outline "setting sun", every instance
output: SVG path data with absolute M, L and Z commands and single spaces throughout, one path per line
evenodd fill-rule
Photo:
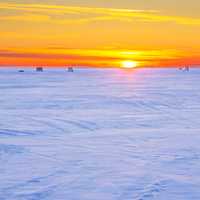
M 135 61 L 123 61 L 122 64 L 123 69 L 124 68 L 131 69 L 137 67 L 137 62 Z

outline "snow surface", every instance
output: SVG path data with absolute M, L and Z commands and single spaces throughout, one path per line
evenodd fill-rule
M 31 69 L 19 74 L 16 69 L 0 69 L 0 200 L 147 200 L 151 199 L 168 200 L 200 200 L 200 83 L 200 70 L 194 69 L 189 72 L 184 72 L 177 69 L 143 69 L 131 71 L 112 69 L 103 70 L 93 69 L 78 69 L 73 73 L 57 69 L 49 69 L 41 73 L 35 72 Z

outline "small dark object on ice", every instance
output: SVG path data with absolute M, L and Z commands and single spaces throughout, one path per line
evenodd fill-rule
M 23 70 L 18 70 L 18 72 L 22 73 L 23 72 L 25 71 Z
M 180 67 L 179 70 L 185 71 L 189 71 L 190 70 L 189 66 L 185 66 L 187 67 Z
M 185 71 L 189 71 L 189 66 L 186 66 L 185 69 Z
M 68 67 L 68 72 L 74 72 L 74 71 L 73 67 Z
M 41 67 L 37 67 L 36 70 L 38 72 L 43 72 L 43 68 Z

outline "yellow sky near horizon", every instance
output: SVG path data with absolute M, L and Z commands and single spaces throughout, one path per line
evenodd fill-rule
M 58 0 L 51 1 L 47 0 L 40 1 L 36 0 L 30 0 L 28 4 L 25 0 L 18 1 L 0 0 L 0 36 L 1 40 L 0 51 L 0 65 L 23 65 L 27 66 L 36 65 L 59 66 L 70 65 L 82 65 L 108 67 L 120 66 L 123 61 L 128 60 L 137 61 L 140 66 L 159 66 L 196 65 L 200 65 L 200 42 L 199 38 L 200 30 L 200 2 L 196 0 L 178 0 L 175 2 L 171 0 L 166 1 L 156 0 L 146 1 L 142 0 L 106 1 L 92 1 L 88 0 L 84 1 Z

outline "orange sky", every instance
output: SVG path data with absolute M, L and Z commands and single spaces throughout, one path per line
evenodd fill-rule
M 176 0 L 176 2 L 169 0 L 165 2 L 161 0 L 154 0 L 148 1 L 140 0 L 125 0 L 121 1 L 117 0 L 108 2 L 87 0 L 82 3 L 82 1 L 75 1 L 53 0 L 55 1 L 45 0 L 41 1 L 35 0 L 30 0 L 28 4 L 24 0 L 18 1 L 0 0 L 0 66 L 66 66 L 70 65 L 81 66 L 114 67 L 120 67 L 123 61 L 130 60 L 137 62 L 138 66 L 146 66 L 151 67 L 192 65 L 197 67 L 200 63 L 200 15 L 199 11 L 200 7 L 200 2 L 195 0 Z

